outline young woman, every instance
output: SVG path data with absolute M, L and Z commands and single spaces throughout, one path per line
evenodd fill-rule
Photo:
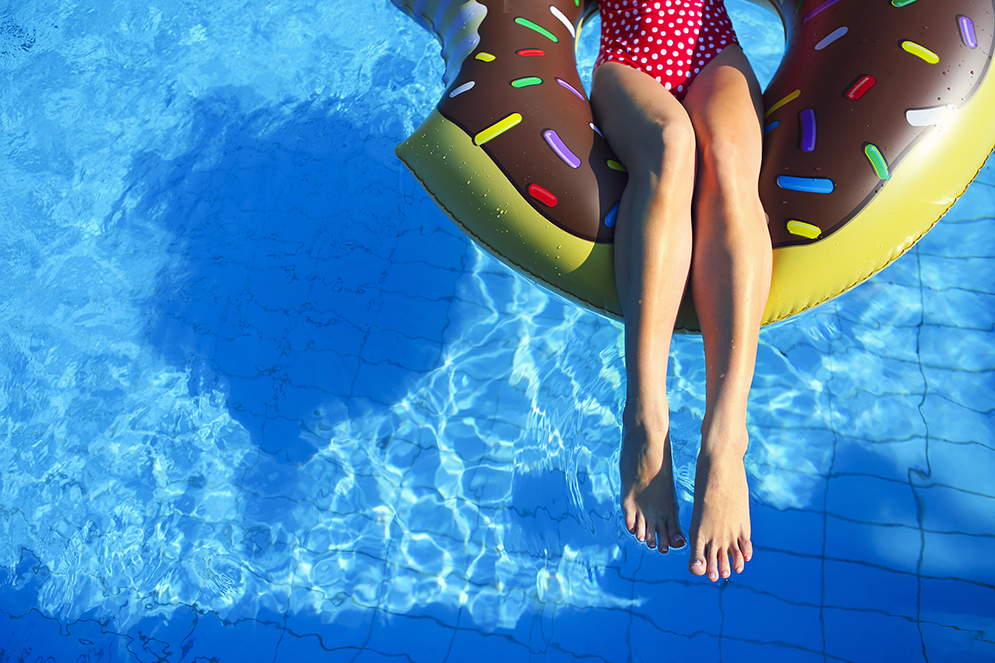
M 701 325 L 706 361 L 706 408 L 696 472 L 693 516 L 690 531 L 690 572 L 713 581 L 741 570 L 752 555 L 747 481 L 743 461 L 747 447 L 746 408 L 755 364 L 759 327 L 770 287 L 772 251 L 759 194 L 762 102 L 759 84 L 737 41 L 722 0 L 601 0 L 602 39 L 593 79 L 592 102 L 600 129 L 630 174 L 618 214 L 614 246 L 617 286 L 624 313 L 627 387 L 621 460 L 622 502 L 627 528 L 643 543 L 662 552 L 685 545 L 674 490 L 666 383 L 669 348 L 679 304 L 689 286 Z

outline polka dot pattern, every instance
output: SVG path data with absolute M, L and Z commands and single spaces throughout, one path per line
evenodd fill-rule
M 659 82 L 678 99 L 683 99 L 692 81 L 706 64 L 727 46 L 739 43 L 722 0 L 599 0 L 602 25 L 600 51 L 594 67 L 608 61 L 618 62 L 644 72 Z

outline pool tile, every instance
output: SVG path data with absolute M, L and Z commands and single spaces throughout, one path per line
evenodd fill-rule
M 926 426 L 919 411 L 919 406 L 923 399 L 920 394 L 898 394 L 874 395 L 865 391 L 860 391 L 843 399 L 847 406 L 834 408 L 833 424 L 835 428 L 852 437 L 880 441 L 906 440 L 913 437 L 923 437 L 926 433 Z
M 927 451 L 932 443 L 923 438 L 915 437 L 907 440 L 891 441 L 878 441 L 862 439 L 856 439 L 841 435 L 833 463 L 834 475 L 872 476 L 882 480 L 908 483 L 910 470 L 924 472 L 928 466 L 927 459 Z
M 974 373 L 966 372 L 954 366 L 948 367 L 922 366 L 922 369 L 927 381 L 929 392 L 950 400 L 959 405 L 981 412 L 986 412 L 995 409 L 995 380 L 990 379 L 989 372 Z
M 828 513 L 840 518 L 887 526 L 899 525 L 918 529 L 919 506 L 914 493 L 907 481 L 887 480 L 869 476 L 835 476 L 830 480 L 826 500 L 826 509 Z
M 822 628 L 819 607 L 812 605 L 804 605 L 786 601 L 774 596 L 748 588 L 737 586 L 736 580 L 730 580 L 721 592 L 722 632 L 723 638 L 761 643 L 783 643 L 803 650 L 822 651 Z M 790 566 L 784 565 L 785 576 L 790 577 L 796 573 Z M 723 656 L 726 656 L 725 643 L 723 643 Z M 779 615 L 778 619 L 771 619 L 771 615 Z
M 281 638 L 286 635 L 282 627 L 283 620 L 282 616 L 263 613 L 254 618 L 234 623 L 224 621 L 214 615 L 198 616 L 193 626 L 178 648 L 185 651 L 185 660 L 209 660 L 213 658 L 221 659 L 229 657 L 246 661 L 261 658 L 275 658 Z
M 985 287 L 995 281 L 995 269 L 990 258 L 980 256 L 984 251 L 964 243 L 965 247 L 951 249 L 958 252 L 966 251 L 972 254 L 962 257 L 946 254 L 937 254 L 935 248 L 929 259 L 923 261 L 922 270 L 924 287 L 943 292 L 947 288 L 966 287 L 984 291 Z
M 940 396 L 928 394 L 921 405 L 922 414 L 930 424 L 931 436 L 950 442 L 967 443 L 978 443 L 989 448 L 995 448 L 995 412 L 982 412 L 962 406 Z M 949 424 L 956 421 L 956 425 Z
M 640 603 L 632 608 L 634 629 L 638 621 L 649 632 L 654 629 L 664 633 L 685 634 L 701 632 L 715 634 L 720 632 L 722 623 L 721 600 L 720 593 L 723 589 L 718 583 L 712 584 L 705 579 L 692 576 L 686 570 L 686 579 L 657 583 L 635 583 L 634 598 Z
M 406 229 L 400 237 L 396 247 L 391 255 L 392 266 L 423 263 L 433 267 L 452 271 L 455 275 L 461 275 L 465 271 L 469 253 L 474 250 L 468 238 L 447 220 L 442 219 L 440 225 L 427 224 L 428 227 Z M 425 209 L 435 213 L 436 207 L 426 205 Z
M 936 483 L 985 496 L 995 496 L 995 489 L 992 484 L 992 478 L 995 474 L 995 449 L 979 444 L 961 444 L 933 438 L 929 443 L 929 474 L 922 468 L 922 476 L 916 478 L 914 483 L 926 485 Z
M 995 330 L 953 329 L 946 326 L 924 325 L 921 331 L 920 348 L 920 360 L 925 365 L 943 368 L 956 368 L 963 371 L 978 372 L 987 372 L 995 370 Z
M 995 586 L 995 566 L 991 563 L 995 556 L 995 539 L 989 533 L 981 536 L 973 536 L 957 533 L 944 533 L 927 531 L 923 534 L 924 542 L 922 556 L 922 574 L 938 578 L 958 578 L 990 586 Z
M 830 516 L 826 524 L 826 548 L 825 555 L 830 559 L 846 562 L 863 563 L 913 573 L 918 565 L 921 546 L 921 533 L 918 529 L 902 526 L 886 526 L 850 521 Z
M 382 307 L 370 331 L 392 330 L 407 338 L 424 340 L 438 344 L 443 342 L 443 331 L 450 323 L 449 313 L 450 303 L 446 300 L 434 300 L 421 297 L 398 296 L 391 297 L 391 303 Z
M 433 262 L 423 261 L 392 262 L 391 267 L 386 274 L 381 289 L 386 294 L 391 296 L 391 303 L 398 297 L 421 299 L 438 304 L 444 304 L 447 309 L 454 294 L 457 279 L 463 276 L 461 272 L 439 266 Z
M 995 642 L 991 640 L 990 620 L 983 633 L 978 630 L 973 630 L 969 627 L 957 626 L 949 626 L 945 627 L 930 623 L 923 623 L 921 627 L 925 653 L 928 660 L 971 661 L 990 661 L 995 660 Z
M 856 610 L 913 618 L 917 615 L 919 587 L 918 580 L 914 574 L 897 572 L 865 564 L 832 560 L 825 560 L 825 606 L 843 610 Z
M 440 342 L 418 337 L 409 336 L 406 331 L 398 331 L 383 329 L 369 334 L 363 349 L 363 359 L 372 364 L 387 362 L 397 365 L 412 374 L 414 381 L 422 374 L 428 373 L 439 366 L 442 360 L 443 348 Z
M 731 637 L 723 637 L 721 641 L 721 660 L 740 661 L 754 661 L 766 663 L 825 663 L 826 659 L 821 650 L 821 633 L 820 635 L 820 649 L 815 651 L 782 644 L 739 639 Z
M 916 327 L 921 321 L 921 311 L 919 305 L 922 296 L 914 260 L 909 260 L 907 265 L 895 270 L 886 272 L 880 280 L 873 279 L 851 292 L 850 302 L 838 308 L 841 327 L 845 336 L 861 335 L 861 328 L 867 326 L 872 330 L 879 330 L 883 327 Z M 883 336 L 882 332 L 873 332 Z
M 971 641 L 982 639 L 991 641 L 992 611 L 977 610 L 985 605 L 991 608 L 993 601 L 992 596 L 995 589 L 989 584 L 942 578 L 928 578 L 922 578 L 920 595 L 921 607 L 920 616 L 923 621 L 935 624 L 942 629 L 934 635 L 940 636 L 943 629 L 954 629 L 962 631 L 962 635 L 954 638 L 955 640 L 966 638 Z
M 773 552 L 784 554 L 813 555 L 821 555 L 823 546 L 822 539 L 824 524 L 824 515 L 813 506 L 803 509 L 779 509 L 762 505 L 751 505 L 751 532 L 754 546 L 759 549 L 769 549 Z
M 407 658 L 413 661 L 443 661 L 450 649 L 450 645 L 457 634 L 457 629 L 452 625 L 446 625 L 430 617 L 412 617 L 405 615 L 397 615 L 385 614 L 380 612 L 374 622 L 369 641 L 378 653 L 394 660 Z M 297 658 L 302 662 L 309 659 Z
M 720 661 L 720 644 L 718 632 L 709 630 L 712 620 L 708 619 L 706 623 L 688 631 L 673 630 L 668 625 L 651 622 L 647 617 L 652 615 L 635 615 L 628 632 L 631 655 L 627 660 L 637 663 L 658 663 L 662 661 Z
M 926 484 L 915 486 L 915 493 L 924 506 L 922 520 L 925 529 L 941 532 L 952 532 L 985 537 L 995 530 L 995 496 L 959 490 L 947 486 Z M 989 491 L 995 492 L 990 486 Z
M 489 633 L 469 627 L 463 627 L 457 631 L 452 641 L 446 660 L 454 662 L 479 660 L 482 654 L 495 661 L 513 661 L 527 659 L 530 653 L 530 648 L 505 634 L 499 633 Z
M 352 384 L 360 368 L 360 361 L 357 356 L 340 354 L 333 350 L 306 350 L 295 353 L 295 360 L 288 364 L 286 376 L 291 383 L 300 387 L 315 387 L 336 396 L 345 397 L 351 394 Z
M 853 661 L 925 661 L 917 625 L 913 620 L 901 617 L 892 617 L 872 612 L 861 612 L 857 614 L 850 611 L 833 608 L 825 608 L 824 615 L 827 654 Z
M 552 633 L 547 642 L 566 653 L 575 655 L 578 659 L 588 656 L 599 657 L 607 661 L 622 661 L 628 658 L 629 645 L 627 635 L 632 616 L 623 608 L 581 608 L 566 607 L 557 609 L 552 621 Z
M 986 331 L 991 329 L 991 325 L 984 322 L 989 319 L 990 312 L 995 309 L 995 295 L 985 292 L 979 292 L 974 290 L 951 287 L 941 290 L 925 290 L 923 300 L 923 318 L 927 324 L 947 326 L 955 326 L 962 329 L 966 328 L 978 331 Z
M 822 600 L 823 580 L 822 560 L 817 557 L 799 554 L 792 550 L 784 551 L 765 549 L 761 546 L 755 546 L 753 560 L 746 564 L 744 572 L 738 575 L 734 574 L 730 582 L 741 591 L 749 590 L 762 595 L 770 595 L 786 605 L 809 606 L 819 606 Z M 791 520 L 784 524 L 785 530 L 790 533 L 793 529 Z M 793 530 L 799 533 L 800 540 L 811 536 L 799 530 Z

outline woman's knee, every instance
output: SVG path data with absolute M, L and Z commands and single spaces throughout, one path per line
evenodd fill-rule
M 656 174 L 667 172 L 687 172 L 689 177 L 693 177 L 697 146 L 694 128 L 689 118 L 685 115 L 673 115 L 665 117 L 654 118 L 655 122 L 648 130 L 640 148 L 641 156 L 646 162 L 637 165 L 637 168 Z
M 696 146 L 699 162 L 699 169 L 703 177 L 711 183 L 723 188 L 748 182 L 753 184 L 754 190 L 758 181 L 761 162 L 761 150 L 759 141 L 754 145 L 754 141 L 745 140 L 740 136 L 732 136 L 729 132 L 719 131 L 700 136 Z

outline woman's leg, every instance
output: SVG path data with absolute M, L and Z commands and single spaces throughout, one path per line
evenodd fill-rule
M 762 143 L 761 128 L 762 104 L 760 87 L 744 54 L 738 46 L 730 46 L 709 62 L 692 84 L 684 102 L 695 129 L 699 162 L 694 203 L 694 249 L 691 272 L 692 293 L 702 330 L 706 362 L 706 409 L 702 427 L 702 442 L 696 470 L 694 511 L 690 531 L 691 552 L 690 571 L 713 580 L 730 575 L 730 556 L 733 570 L 740 573 L 752 554 L 748 488 L 743 460 L 747 447 L 746 410 L 755 364 L 760 324 L 769 293 L 772 255 L 770 240 L 758 191 Z
M 677 313 L 687 282 L 691 255 L 691 210 L 695 163 L 694 133 L 686 111 L 676 99 L 650 76 L 618 63 L 606 62 L 597 69 L 593 79 L 592 102 L 599 125 L 615 153 L 626 166 L 630 176 L 620 204 L 614 242 L 615 275 L 625 321 L 625 358 L 627 377 L 627 395 L 623 418 L 624 431 L 621 457 L 622 503 L 627 528 L 648 546 L 664 551 L 684 545 L 674 492 L 666 383 L 669 348 Z

